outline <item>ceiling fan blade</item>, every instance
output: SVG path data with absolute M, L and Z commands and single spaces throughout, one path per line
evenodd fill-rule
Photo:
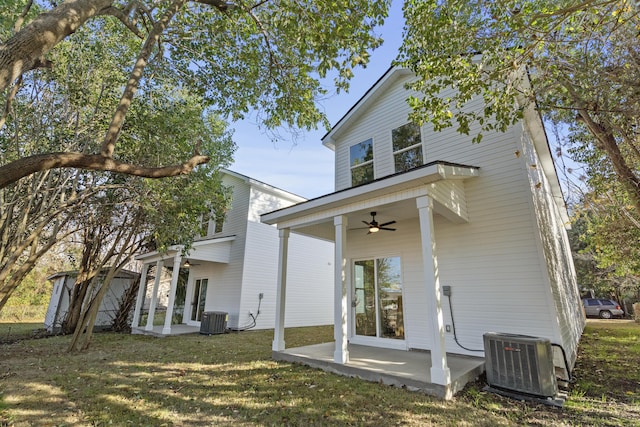
M 394 224 L 397 222 L 394 220 L 392 221 L 390 221 L 379 225 L 379 227 L 383 227 Z
M 393 228 L 380 227 L 380 230 L 397 231 L 395 230 L 397 229 Z
M 369 222 L 363 221 L 362 220 L 363 223 L 370 227 L 371 225 Z

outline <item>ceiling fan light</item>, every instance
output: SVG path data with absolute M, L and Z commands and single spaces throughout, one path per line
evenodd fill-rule
M 380 228 L 376 226 L 372 226 L 371 228 L 370 226 L 369 232 L 374 233 L 378 232 L 380 229 Z
M 189 261 L 190 260 L 186 260 L 185 264 L 184 262 L 184 267 L 187 268 L 189 268 L 191 265 Z

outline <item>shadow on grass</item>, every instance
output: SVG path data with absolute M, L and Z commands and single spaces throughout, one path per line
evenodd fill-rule
M 611 399 L 603 402 L 590 392 L 580 391 L 561 409 L 515 401 L 482 391 L 483 382 L 472 383 L 452 401 L 445 402 L 429 396 L 362 380 L 342 377 L 306 367 L 270 360 L 272 331 L 250 331 L 242 333 L 210 336 L 191 335 L 161 339 L 137 335 L 97 334 L 88 352 L 70 354 L 64 352 L 69 337 L 56 337 L 46 340 L 23 341 L 0 347 L 0 425 L 151 425 L 199 426 L 220 425 L 336 425 L 494 426 L 527 425 L 599 425 L 603 426 L 640 425 L 638 409 L 632 407 L 633 397 L 623 402 Z M 286 331 L 287 344 L 292 347 L 331 340 L 331 328 L 300 328 Z

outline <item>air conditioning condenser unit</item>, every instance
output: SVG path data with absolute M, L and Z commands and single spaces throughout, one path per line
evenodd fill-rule
M 227 326 L 227 322 L 228 314 L 225 312 L 217 311 L 203 312 L 202 314 L 200 330 L 200 334 L 210 335 L 217 334 L 222 334 L 226 332 Z
M 548 339 L 523 335 L 490 332 L 483 335 L 485 355 L 487 382 L 490 388 L 546 399 L 556 399 L 558 392 L 558 387 L 555 372 L 553 352 L 551 343 Z

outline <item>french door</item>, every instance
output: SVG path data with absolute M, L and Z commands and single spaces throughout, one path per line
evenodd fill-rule
M 208 282 L 207 278 L 195 280 L 192 299 L 191 304 L 191 321 L 201 321 L 202 315 L 204 311 L 205 307 L 206 295 Z
M 400 256 L 354 261 L 354 299 L 352 304 L 353 318 L 355 322 L 355 335 L 362 336 L 404 340 L 404 320 Z

